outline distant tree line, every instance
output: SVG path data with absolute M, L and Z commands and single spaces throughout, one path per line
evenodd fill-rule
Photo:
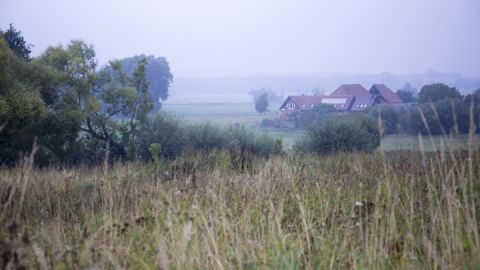
M 426 85 L 419 90 L 418 96 L 414 97 L 417 104 L 406 109 L 398 109 L 384 105 L 377 106 L 370 111 L 370 115 L 377 120 L 380 117 L 384 134 L 404 133 L 414 135 L 421 134 L 425 135 L 460 134 L 458 133 L 480 132 L 480 89 L 477 90 L 465 96 L 461 95 L 459 91 L 454 87 L 439 83 L 435 84 Z

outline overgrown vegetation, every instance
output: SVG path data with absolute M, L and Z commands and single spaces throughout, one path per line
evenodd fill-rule
M 370 152 L 376 149 L 380 144 L 380 133 L 374 121 L 370 118 L 364 115 L 345 115 L 330 118 L 325 121 L 316 124 L 309 127 L 306 137 L 299 141 L 296 145 L 296 149 L 305 152 L 313 152 L 325 154 L 335 152 L 340 152 L 363 151 Z
M 144 57 L 139 56 L 110 62 L 106 66 L 98 68 L 93 46 L 79 40 L 72 41 L 66 46 L 49 47 L 39 58 L 30 59 L 28 48 L 20 33 L 11 26 L 10 30 L 2 35 L 14 40 L 7 44 L 0 36 L 0 123 L 5 128 L 0 134 L 0 164 L 14 165 L 22 154 L 29 152 L 35 141 L 39 149 L 36 154 L 36 164 L 44 166 L 55 165 L 69 166 L 83 164 L 97 164 L 103 160 L 106 152 L 111 160 L 130 161 L 149 161 L 153 158 L 149 150 L 152 143 L 159 147 L 157 154 L 163 157 L 173 158 L 189 147 L 201 151 L 210 151 L 216 149 L 229 149 L 237 147 L 264 156 L 282 152 L 282 143 L 266 136 L 254 134 L 241 127 L 220 128 L 206 124 L 191 126 L 163 114 L 156 116 L 152 114 L 159 99 L 165 100 L 168 96 L 168 86 L 172 79 L 167 62 L 164 58 Z M 27 54 L 19 57 L 13 49 Z M 9 47 L 12 42 L 17 47 Z
M 122 268 L 139 269 L 158 268 L 195 269 L 256 268 L 288 269 L 361 268 L 375 269 L 384 268 L 434 269 L 473 268 L 479 263 L 480 242 L 479 238 L 480 158 L 478 151 L 472 149 L 468 152 L 430 153 L 415 152 L 334 154 L 322 157 L 306 155 L 265 159 L 251 156 L 245 159 L 242 173 L 242 158 L 227 151 L 214 151 L 209 154 L 185 154 L 172 161 L 158 161 L 150 165 L 128 164 L 90 168 L 62 169 L 51 168 L 42 170 L 33 169 L 31 158 L 11 170 L 3 168 L 0 174 L 1 216 L 0 238 L 1 265 L 8 267 L 43 268 Z

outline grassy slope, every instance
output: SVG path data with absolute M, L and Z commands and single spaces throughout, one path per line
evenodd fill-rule
M 11 250 L 20 254 L 18 263 L 27 267 L 84 268 L 94 266 L 102 268 L 165 269 L 224 269 L 228 268 L 295 269 L 358 268 L 362 269 L 408 268 L 413 269 L 426 268 L 439 269 L 473 267 L 480 263 L 479 215 L 480 197 L 480 156 L 478 152 L 453 152 L 442 154 L 407 152 L 364 154 L 337 154 L 323 157 L 307 156 L 273 157 L 267 160 L 248 157 L 243 174 L 231 153 L 223 153 L 188 155 L 175 161 L 146 165 L 113 165 L 106 174 L 101 168 L 83 168 L 68 170 L 34 170 L 27 161 L 24 167 L 0 170 L 1 217 L 0 251 Z

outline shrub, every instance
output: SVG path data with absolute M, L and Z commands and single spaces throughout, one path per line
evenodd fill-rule
M 186 124 L 175 118 L 165 114 L 161 113 L 149 120 L 140 130 L 142 130 L 137 138 L 140 159 L 148 161 L 161 157 L 170 158 L 174 158 L 188 150 L 193 150 L 207 153 L 216 150 L 247 151 L 251 153 L 266 156 L 282 153 L 283 149 L 282 141 L 263 134 L 257 134 L 248 130 L 242 126 L 235 125 L 224 127 L 214 125 L 210 123 L 194 124 L 195 125 Z
M 380 145 L 380 135 L 377 127 L 375 121 L 365 115 L 347 115 L 329 119 L 322 124 L 314 125 L 309 128 L 306 137 L 299 141 L 296 145 L 296 149 L 307 152 L 325 153 L 349 151 L 372 151 Z
M 169 115 L 163 113 L 159 113 L 154 117 L 148 120 L 144 126 L 140 129 L 140 133 L 137 138 L 137 142 L 139 150 L 139 159 L 150 161 L 154 158 L 151 155 L 150 148 L 152 144 L 158 144 L 161 146 L 157 154 L 164 157 L 173 158 L 180 154 L 183 150 L 188 140 L 186 136 L 184 124 L 179 120 Z
M 398 129 L 397 126 L 398 126 L 399 118 L 399 111 L 396 109 L 392 107 L 388 106 L 376 105 L 370 112 L 371 117 L 374 121 L 378 121 L 379 116 L 380 117 L 383 131 L 381 133 L 385 135 L 392 134 L 396 133 Z
M 317 124 L 326 120 L 334 115 L 336 111 L 332 104 L 317 104 L 313 109 L 309 110 L 301 111 L 294 115 L 295 125 L 300 128 L 307 128 L 313 125 Z

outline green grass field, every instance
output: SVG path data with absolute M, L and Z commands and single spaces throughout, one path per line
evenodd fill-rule
M 216 103 L 212 104 L 167 104 L 163 105 L 162 110 L 169 113 L 182 117 L 187 121 L 195 123 L 202 122 L 210 122 L 222 125 L 227 124 L 236 124 L 234 123 L 242 124 L 249 127 L 258 125 L 264 117 L 272 117 L 278 115 L 277 106 L 270 106 L 271 112 L 263 114 L 257 113 L 254 108 L 254 104 L 244 103 L 225 104 L 221 103 Z

